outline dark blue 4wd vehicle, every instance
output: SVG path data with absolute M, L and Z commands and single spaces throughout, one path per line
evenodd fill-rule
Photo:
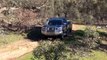
M 72 29 L 72 25 L 70 21 L 66 21 L 68 20 L 65 18 L 52 18 L 48 19 L 44 25 L 41 30 L 41 33 L 46 36 L 60 36 L 61 39 L 65 38 L 63 37 L 66 36 L 70 33 L 71 33 Z

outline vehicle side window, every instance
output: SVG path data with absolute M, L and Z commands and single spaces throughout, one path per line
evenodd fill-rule
M 67 21 L 65 20 L 62 21 L 65 23 L 67 23 Z

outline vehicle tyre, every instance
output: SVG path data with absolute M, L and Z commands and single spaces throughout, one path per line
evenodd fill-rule
M 67 36 L 70 36 L 72 34 L 72 30 L 70 29 L 68 29 L 67 32 Z
M 72 33 L 72 31 L 73 30 L 69 29 L 69 33 Z
M 61 34 L 60 37 L 61 40 L 65 39 L 64 38 L 64 34 Z

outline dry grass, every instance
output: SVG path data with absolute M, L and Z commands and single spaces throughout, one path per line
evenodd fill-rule
M 7 44 L 20 40 L 24 38 L 22 35 L 16 34 L 10 34 L 6 35 L 4 34 L 0 34 L 0 46 L 3 45 Z

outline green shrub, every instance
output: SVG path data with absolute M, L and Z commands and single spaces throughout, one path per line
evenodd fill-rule
M 85 33 L 84 32 L 83 30 L 79 30 L 75 31 L 74 35 L 77 36 L 83 37 Z
M 43 42 L 42 43 L 39 47 L 34 50 L 34 54 L 35 58 L 38 58 L 38 60 L 67 60 L 71 59 L 72 55 L 72 54 L 69 48 L 67 47 L 66 46 L 63 42 L 59 41 L 55 41 L 51 42 L 51 41 L 46 42 L 47 41 Z
M 87 28 L 84 30 L 85 34 L 83 40 L 82 38 L 82 43 L 86 45 L 88 48 L 93 48 L 97 46 L 98 46 L 99 38 L 99 33 L 95 31 L 90 28 Z
M 85 32 L 85 37 L 90 38 L 96 38 L 96 40 L 99 36 L 99 33 L 98 32 L 93 30 L 90 28 L 86 28 L 84 32 Z

